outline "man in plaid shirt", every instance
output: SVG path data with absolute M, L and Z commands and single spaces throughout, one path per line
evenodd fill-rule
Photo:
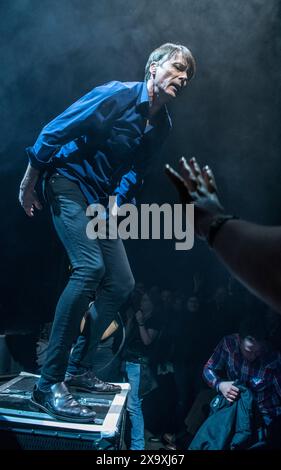
M 255 316 L 252 317 L 246 317 L 241 324 L 238 334 L 234 334 L 224 337 L 217 346 L 213 354 L 204 366 L 203 376 L 210 387 L 214 388 L 219 392 L 231 403 L 239 398 L 239 389 L 233 384 L 236 380 L 243 384 L 250 389 L 266 426 L 270 425 L 279 416 L 281 416 L 281 360 L 280 353 L 272 350 L 266 340 L 266 325 Z

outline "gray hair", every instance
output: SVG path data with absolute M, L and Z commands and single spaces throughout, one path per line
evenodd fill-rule
M 171 58 L 175 54 L 179 52 L 183 54 L 188 64 L 187 77 L 189 81 L 194 75 L 196 69 L 196 65 L 194 57 L 189 49 L 182 45 L 170 43 L 165 43 L 153 51 L 150 55 L 146 64 L 145 69 L 145 81 L 148 81 L 150 77 L 150 73 L 149 69 L 152 62 L 158 62 L 163 63 Z

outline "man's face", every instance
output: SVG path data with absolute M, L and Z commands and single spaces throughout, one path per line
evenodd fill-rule
M 160 94 L 162 98 L 165 97 L 165 101 L 169 101 L 171 99 L 176 98 L 187 84 L 187 71 L 189 67 L 188 63 L 186 59 L 181 52 L 177 52 L 169 59 L 162 63 L 161 62 L 155 65 L 155 69 L 153 63 L 150 68 L 151 74 L 155 70 L 154 83 L 155 88 L 155 92 Z
M 170 291 L 168 290 L 163 290 L 161 293 L 161 299 L 163 303 L 170 303 L 172 299 L 172 296 Z
M 219 287 L 216 291 L 216 292 L 214 297 L 217 304 L 221 305 L 226 301 L 227 297 L 227 292 L 225 288 L 223 287 Z
M 175 311 L 179 312 L 181 311 L 183 306 L 183 302 L 182 298 L 178 297 L 176 298 L 175 298 L 173 307 Z
M 261 355 L 262 351 L 262 343 L 254 338 L 250 336 L 246 336 L 248 337 L 242 338 L 240 340 L 240 347 L 242 354 L 246 360 L 247 359 L 250 362 L 254 361 L 255 359 Z
M 147 294 L 144 294 L 142 297 L 140 305 L 140 307 L 144 314 L 148 313 L 148 312 L 150 313 L 153 308 L 152 302 Z
M 190 297 L 187 302 L 187 309 L 188 311 L 193 313 L 198 311 L 199 307 L 199 303 L 197 297 L 193 296 L 194 297 Z
M 143 283 L 141 282 L 137 282 L 135 287 L 135 291 L 136 291 L 141 294 L 144 294 L 145 290 L 145 287 Z

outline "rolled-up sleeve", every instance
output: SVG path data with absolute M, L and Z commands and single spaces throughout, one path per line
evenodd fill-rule
M 221 381 L 221 379 L 218 374 L 219 371 L 223 370 L 226 365 L 227 357 L 227 353 L 225 349 L 225 338 L 224 337 L 220 343 L 217 346 L 214 352 L 205 365 L 203 369 L 203 377 L 207 384 L 212 388 L 218 389 L 218 386 Z

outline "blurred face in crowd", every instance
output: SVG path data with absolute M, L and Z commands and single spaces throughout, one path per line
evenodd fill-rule
M 182 310 L 183 304 L 183 299 L 180 297 L 176 297 L 174 301 L 173 306 L 174 311 L 179 312 Z
M 135 287 L 135 291 L 141 294 L 144 294 L 145 290 L 145 287 L 143 283 L 141 282 L 137 282 Z
M 198 311 L 199 307 L 199 302 L 197 297 L 195 296 L 191 296 L 193 297 L 189 297 L 189 299 L 187 301 L 187 309 L 188 311 L 193 313 Z
M 227 298 L 227 290 L 223 287 L 219 287 L 216 291 L 214 298 L 218 306 L 223 305 Z
M 262 354 L 263 345 L 262 342 L 257 340 L 251 336 L 247 336 L 244 338 L 240 338 L 240 348 L 241 352 L 245 359 L 251 362 L 253 361 Z
M 156 285 L 155 285 L 151 287 L 149 291 L 149 294 L 154 295 L 159 295 L 160 297 L 160 288 Z
M 153 305 L 151 300 L 147 293 L 142 296 L 142 298 L 140 303 L 140 307 L 144 315 L 148 315 L 152 312 L 153 308 Z
M 170 303 L 172 299 L 172 296 L 171 291 L 167 290 L 163 290 L 161 293 L 161 299 L 163 303 Z

